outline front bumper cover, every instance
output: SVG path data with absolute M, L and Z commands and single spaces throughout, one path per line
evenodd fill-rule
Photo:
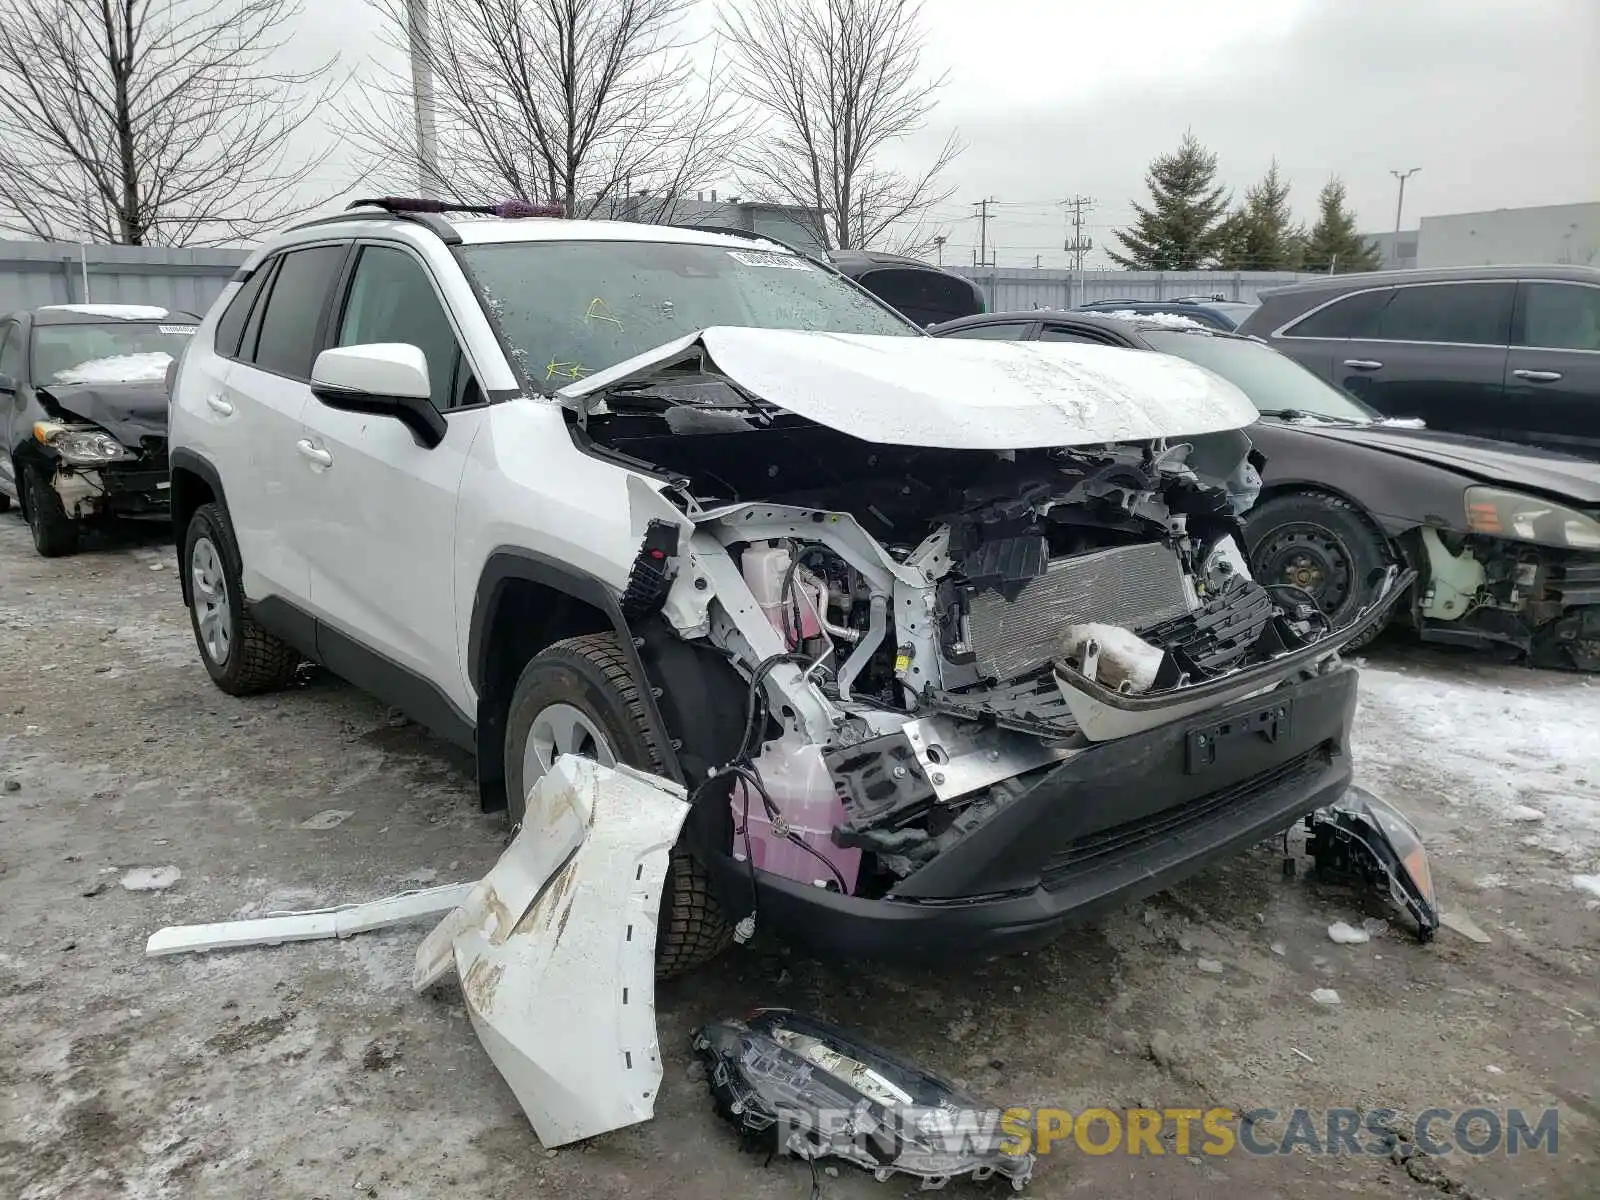
M 980 828 L 911 875 L 882 900 L 846 896 L 758 872 L 759 920 L 818 953 L 910 960 L 1009 952 L 1048 943 L 1066 924 L 1088 919 L 1171 886 L 1340 798 L 1352 781 L 1347 739 L 1356 703 L 1356 671 L 1337 665 L 1324 674 L 1083 751 L 1054 769 Z M 724 853 L 709 858 L 720 894 L 749 903 L 749 867 Z M 1196 737 L 1231 727 L 1215 756 L 1197 753 Z M 1279 707 L 1289 715 L 1267 729 L 1259 719 Z

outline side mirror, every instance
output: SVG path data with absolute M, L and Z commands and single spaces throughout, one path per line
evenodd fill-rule
M 0 374 L 0 394 L 14 394 L 17 389 L 17 382 L 15 378 L 7 374 Z
M 339 410 L 395 418 L 407 427 L 421 446 L 431 449 L 443 441 L 449 426 L 431 402 L 431 388 L 426 357 L 419 347 L 402 343 L 377 343 L 327 349 L 318 355 L 312 371 L 311 390 L 320 402 Z

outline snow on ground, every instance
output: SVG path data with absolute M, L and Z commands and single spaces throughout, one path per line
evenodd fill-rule
M 1396 798 L 1424 778 L 1452 804 L 1493 819 L 1524 844 L 1558 853 L 1575 867 L 1600 866 L 1600 684 L 1589 678 L 1531 671 L 1494 677 L 1366 666 L 1361 670 L 1359 711 L 1354 738 L 1358 776 Z

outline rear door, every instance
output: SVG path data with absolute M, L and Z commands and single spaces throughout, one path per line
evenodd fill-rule
M 276 595 L 307 608 L 309 588 L 306 542 L 315 532 L 314 501 L 305 488 L 304 461 L 297 450 L 303 410 L 310 401 L 309 381 L 312 359 L 349 243 L 335 241 L 284 251 L 271 264 L 272 273 L 242 327 L 236 358 L 208 405 L 225 431 L 217 439 L 228 448 L 223 461 L 216 463 L 222 474 L 230 516 L 241 554 L 245 594 L 253 601 Z
M 1507 422 L 1503 386 L 1516 284 L 1509 280 L 1402 285 L 1376 313 L 1376 329 L 1370 337 L 1349 337 L 1336 354 L 1332 381 L 1388 416 L 1423 419 L 1432 427 L 1491 437 L 1501 436 Z
M 1320 301 L 1298 318 L 1287 323 L 1275 333 L 1266 329 L 1260 330 L 1274 347 L 1329 383 L 1341 384 L 1347 370 L 1344 366 L 1346 343 L 1353 339 L 1368 339 L 1375 335 L 1380 314 L 1394 294 L 1392 288 L 1375 288 L 1340 295 L 1331 300 Z M 1288 297 L 1268 302 L 1262 314 L 1289 302 Z M 1242 327 L 1251 331 L 1256 322 L 1252 319 Z
M 1517 439 L 1591 457 L 1600 457 L 1600 286 L 1572 282 L 1529 280 L 1520 282 L 1511 348 L 1505 370 L 1505 401 L 1508 414 L 1514 414 Z

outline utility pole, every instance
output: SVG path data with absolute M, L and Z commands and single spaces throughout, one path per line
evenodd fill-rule
M 1086 214 L 1092 211 L 1096 202 L 1092 197 L 1075 196 L 1061 202 L 1063 207 L 1071 211 L 1070 223 L 1072 228 L 1072 237 L 1065 242 L 1064 248 L 1067 253 L 1074 256 L 1074 270 L 1081 273 L 1084 268 L 1084 256 L 1093 246 L 1092 239 L 1084 236 L 1082 231 Z
M 987 229 L 989 218 L 989 206 L 997 202 L 991 197 L 973 203 L 979 210 L 980 232 L 979 262 L 975 265 L 990 266 L 988 254 Z
M 425 198 L 436 198 L 436 160 L 434 84 L 429 45 L 428 0 L 406 0 L 407 24 L 416 130 L 416 150 L 419 168 L 419 194 Z
M 942 258 L 944 246 L 947 240 L 947 235 L 940 234 L 933 237 L 933 243 L 936 249 L 937 261 L 936 265 L 942 267 Z
M 1395 232 L 1399 233 L 1401 229 L 1405 185 L 1408 178 L 1419 171 L 1421 167 L 1413 167 L 1403 172 L 1398 170 L 1389 171 L 1399 182 L 1396 215 Z

